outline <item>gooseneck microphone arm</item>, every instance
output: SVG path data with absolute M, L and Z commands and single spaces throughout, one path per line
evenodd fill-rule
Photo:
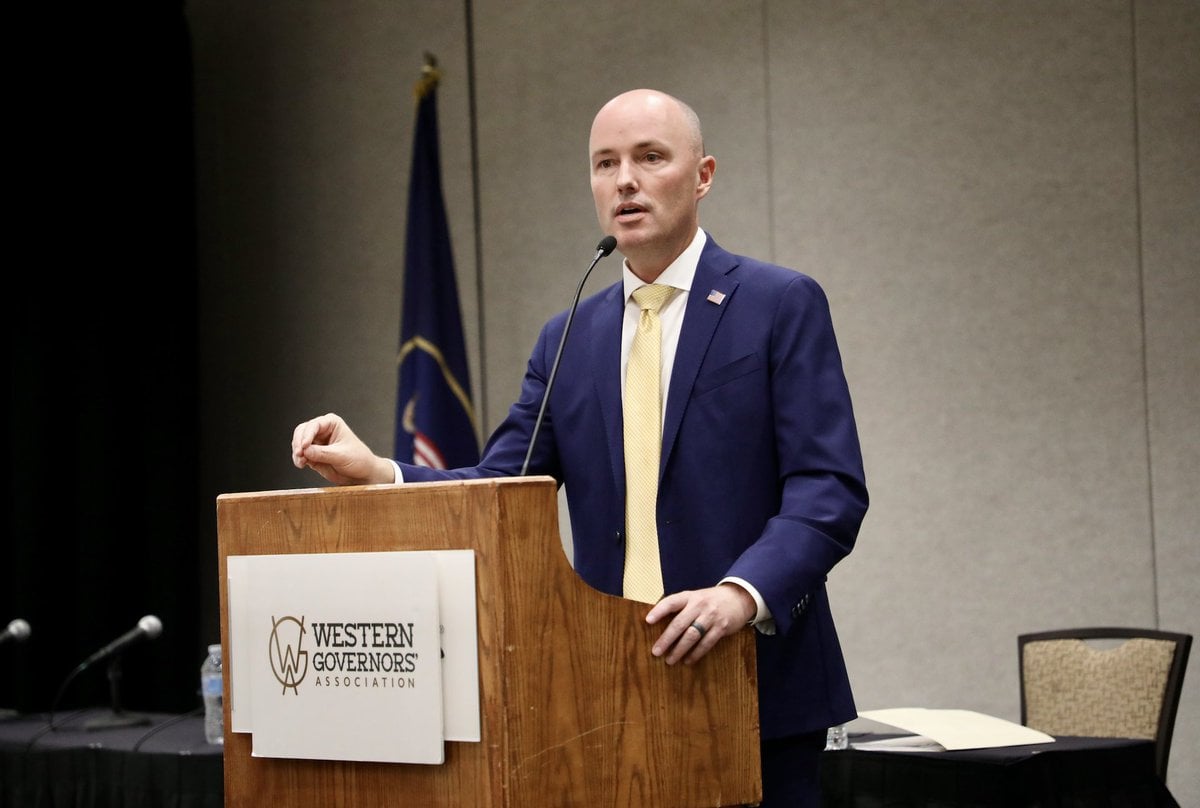
M 600 259 L 610 254 L 618 244 L 615 236 L 607 235 L 598 243 L 595 255 L 579 283 L 574 295 L 548 378 L 520 474 L 525 477 L 533 453 L 563 351 L 581 295 L 582 290 L 590 274 Z

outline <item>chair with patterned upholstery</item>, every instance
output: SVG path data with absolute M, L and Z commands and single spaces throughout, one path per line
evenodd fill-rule
M 1156 770 L 1164 783 L 1175 720 L 1192 638 L 1189 634 L 1134 628 L 1077 628 L 1024 634 L 1018 637 L 1022 724 L 1054 736 L 1119 737 L 1152 739 L 1155 743 Z

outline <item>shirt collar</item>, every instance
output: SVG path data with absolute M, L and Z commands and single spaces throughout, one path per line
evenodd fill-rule
M 700 256 L 707 239 L 705 231 L 699 227 L 695 236 L 687 248 L 660 274 L 655 283 L 667 285 L 687 291 L 691 289 Z M 624 301 L 628 303 L 634 290 L 647 284 L 631 272 L 627 259 L 622 262 Z

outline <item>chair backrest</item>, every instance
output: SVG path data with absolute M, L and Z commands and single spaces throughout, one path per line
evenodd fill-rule
M 1186 634 L 1147 629 L 1106 627 L 1069 629 L 1022 634 L 1018 638 L 1022 724 L 1052 735 L 1143 738 L 1155 741 L 1156 772 L 1165 780 L 1172 735 L 1192 637 Z

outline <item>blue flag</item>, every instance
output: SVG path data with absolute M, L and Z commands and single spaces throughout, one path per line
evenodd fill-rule
M 466 354 L 449 231 L 441 186 L 436 101 L 438 73 L 430 63 L 417 87 L 417 111 L 409 193 L 402 320 L 398 361 L 398 388 L 394 459 L 437 469 L 476 465 L 479 460 L 478 430 L 471 395 Z

